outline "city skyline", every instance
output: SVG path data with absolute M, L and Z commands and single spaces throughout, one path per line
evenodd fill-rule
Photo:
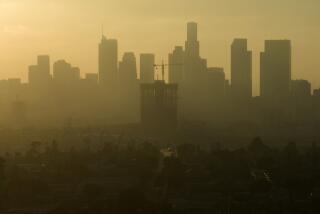
M 101 24 L 105 25 L 105 33 L 108 38 L 118 38 L 120 58 L 124 52 L 134 51 L 137 57 L 141 53 L 155 53 L 157 63 L 167 58 L 167 54 L 177 45 L 181 46 L 186 38 L 184 23 L 193 20 L 199 23 L 199 41 L 201 41 L 201 55 L 208 59 L 208 67 L 224 67 L 227 79 L 230 79 L 230 52 L 229 48 L 234 38 L 247 38 L 249 47 L 247 48 L 253 52 L 253 63 L 254 95 L 258 95 L 259 83 L 259 55 L 263 50 L 264 39 L 291 39 L 293 46 L 292 67 L 293 79 L 309 79 L 316 89 L 320 84 L 320 77 L 316 70 L 320 66 L 316 57 L 320 50 L 320 45 L 317 39 L 319 37 L 318 16 L 315 9 L 319 3 L 311 0 L 305 1 L 280 1 L 275 9 L 273 2 L 263 3 L 251 0 L 238 2 L 233 0 L 226 3 L 219 1 L 202 1 L 197 3 L 188 2 L 183 4 L 178 0 L 173 1 L 169 8 L 161 4 L 152 5 L 141 0 L 129 3 L 130 13 L 121 0 L 118 4 L 113 1 L 96 1 L 96 5 L 79 1 L 75 7 L 75 1 L 69 1 L 65 3 L 55 0 L 44 6 L 44 3 L 32 4 L 22 1 L 1 1 L 0 41 L 1 49 L 7 53 L 0 58 L 0 78 L 22 77 L 23 81 L 27 79 L 26 68 L 38 54 L 50 54 L 53 61 L 63 58 L 81 68 L 82 74 L 97 72 L 98 68 L 96 60 L 98 54 L 96 44 L 100 38 Z M 27 11 L 32 9 L 35 15 L 33 19 L 27 17 Z M 86 19 L 85 25 L 72 25 Z M 145 11 L 144 15 L 149 19 L 139 16 L 141 9 Z M 113 22 L 116 10 L 119 18 Z M 183 15 L 182 11 L 192 11 L 187 15 Z M 58 10 L 59 17 L 52 15 Z M 74 10 L 69 15 L 72 5 Z M 63 18 L 66 24 L 61 24 Z M 88 14 L 81 17 L 80 14 Z M 97 5 L 102 7 L 97 9 Z
M 166 60 L 162 59 L 162 63 L 168 62 L 168 69 L 165 69 L 165 82 L 178 83 L 182 80 L 194 82 L 196 78 L 201 78 L 199 71 L 208 71 L 212 68 L 221 68 L 226 80 L 231 86 L 231 92 L 234 97 L 244 98 L 248 99 L 252 97 L 263 95 L 265 78 L 262 76 L 264 72 L 264 55 L 274 48 L 272 56 L 279 62 L 274 62 L 276 67 L 278 63 L 286 63 L 286 59 L 281 56 L 283 51 L 281 46 L 289 48 L 288 55 L 289 59 L 287 68 L 289 73 L 287 80 L 287 92 L 284 94 L 289 94 L 290 82 L 294 80 L 292 73 L 292 41 L 287 39 L 269 40 L 265 40 L 263 50 L 259 52 L 260 56 L 258 60 L 260 67 L 258 71 L 260 77 L 259 81 L 254 79 L 255 74 L 252 71 L 252 65 L 256 63 L 252 56 L 252 52 L 248 47 L 248 39 L 244 38 L 234 38 L 229 48 L 231 49 L 229 58 L 230 62 L 230 75 L 226 75 L 226 71 L 225 67 L 212 66 L 208 65 L 208 59 L 201 56 L 201 41 L 198 40 L 199 34 L 197 22 L 187 22 L 187 33 L 185 47 L 181 46 L 175 46 L 172 53 L 168 53 Z M 49 78 L 59 79 L 55 71 L 56 64 L 68 66 L 76 73 L 76 79 L 84 79 L 91 74 L 96 74 L 99 80 L 99 84 L 111 87 L 115 87 L 114 82 L 123 75 L 121 69 L 123 61 L 121 60 L 130 58 L 134 60 L 132 78 L 143 81 L 144 77 L 140 75 L 144 68 L 144 56 L 149 55 L 153 56 L 153 68 L 149 65 L 149 72 L 153 72 L 153 78 L 149 77 L 149 83 L 160 78 L 160 71 L 156 67 L 162 65 L 155 60 L 156 57 L 154 53 L 141 53 L 140 55 L 134 52 L 125 51 L 119 54 L 119 41 L 115 38 L 107 38 L 102 29 L 101 40 L 98 46 L 98 71 L 89 73 L 81 72 L 81 68 L 77 66 L 73 67 L 64 59 L 60 59 L 56 60 L 50 64 L 51 55 L 38 55 L 38 65 L 28 65 L 28 79 L 25 81 L 19 77 L 7 78 L 10 79 L 18 79 L 24 82 L 29 83 L 36 82 L 37 72 L 45 69 L 44 74 L 39 73 L 38 82 L 45 76 L 49 81 Z M 278 79 L 275 75 L 281 75 L 283 69 L 276 68 L 271 75 L 272 68 L 269 68 L 270 78 L 270 82 L 266 84 L 270 86 L 272 78 Z M 173 54 L 181 47 L 180 59 L 173 59 Z M 63 81 L 71 80 L 75 77 L 68 76 L 62 76 L 59 78 Z M 258 83 L 259 88 L 254 94 L 253 85 Z M 311 84 L 311 88 L 318 89 L 318 88 Z M 172 75 L 180 75 L 180 77 L 172 77 Z M 295 80 L 305 80 L 300 77 Z M 138 59 L 141 63 L 136 63 Z M 184 77 L 182 73 L 184 69 Z

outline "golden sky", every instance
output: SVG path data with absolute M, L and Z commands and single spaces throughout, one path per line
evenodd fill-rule
M 120 57 L 124 51 L 134 51 L 137 55 L 144 52 L 151 52 L 156 54 L 157 60 L 166 59 L 168 52 L 172 50 L 175 45 L 183 45 L 186 37 L 186 22 L 195 20 L 199 25 L 199 39 L 201 43 L 201 55 L 208 60 L 208 65 L 224 67 L 228 78 L 230 74 L 230 44 L 235 37 L 248 38 L 249 48 L 253 50 L 254 70 L 254 85 L 257 93 L 259 73 L 259 52 L 263 51 L 264 39 L 291 39 L 293 47 L 293 78 L 304 78 L 310 80 L 315 88 L 320 87 L 320 59 L 320 0 L 314 0 L 161 0 L 156 1 L 152 0 L 0 0 L 0 79 L 12 77 L 21 77 L 25 82 L 27 75 L 27 66 L 34 63 L 38 54 L 50 54 L 52 61 L 59 59 L 64 59 L 81 68 L 82 73 L 97 72 L 97 46 L 101 36 L 101 27 L 103 23 L 106 36 L 110 38 L 117 38 L 119 43 Z

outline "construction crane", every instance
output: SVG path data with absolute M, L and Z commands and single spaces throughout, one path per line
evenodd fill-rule
M 165 67 L 172 66 L 183 66 L 183 64 L 165 64 L 163 60 L 162 63 L 163 64 L 154 64 L 154 68 L 156 69 L 156 74 L 157 80 L 160 80 L 158 70 L 158 68 L 162 68 L 161 69 L 162 80 L 165 81 Z

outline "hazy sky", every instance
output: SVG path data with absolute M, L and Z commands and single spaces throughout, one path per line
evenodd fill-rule
M 134 51 L 137 55 L 143 52 L 151 52 L 157 54 L 157 60 L 166 59 L 168 52 L 172 50 L 175 45 L 183 45 L 186 37 L 186 22 L 195 21 L 199 23 L 199 38 L 201 42 L 201 56 L 208 59 L 208 66 L 224 66 L 228 79 L 230 75 L 230 45 L 233 39 L 239 37 L 248 39 L 250 48 L 254 53 L 254 74 L 256 93 L 257 93 L 259 73 L 259 52 L 263 51 L 264 39 L 291 39 L 293 46 L 293 78 L 305 78 L 310 80 L 315 88 L 320 86 L 320 0 L 314 0 L 161 0 L 156 1 L 152 0 L 0 0 L 0 78 L 21 77 L 26 81 L 27 73 L 27 66 L 35 63 L 37 54 L 50 54 L 52 61 L 62 58 L 81 68 L 82 73 L 97 72 L 97 46 L 101 36 L 101 25 L 103 24 L 107 38 L 118 38 L 121 58 L 123 51 Z

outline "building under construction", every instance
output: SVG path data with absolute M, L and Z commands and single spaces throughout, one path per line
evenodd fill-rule
M 158 80 L 153 83 L 145 84 L 141 84 L 141 121 L 143 126 L 146 131 L 154 133 L 171 133 L 175 131 L 177 127 L 178 118 L 177 114 L 178 88 L 178 84 L 167 84 L 162 80 Z

